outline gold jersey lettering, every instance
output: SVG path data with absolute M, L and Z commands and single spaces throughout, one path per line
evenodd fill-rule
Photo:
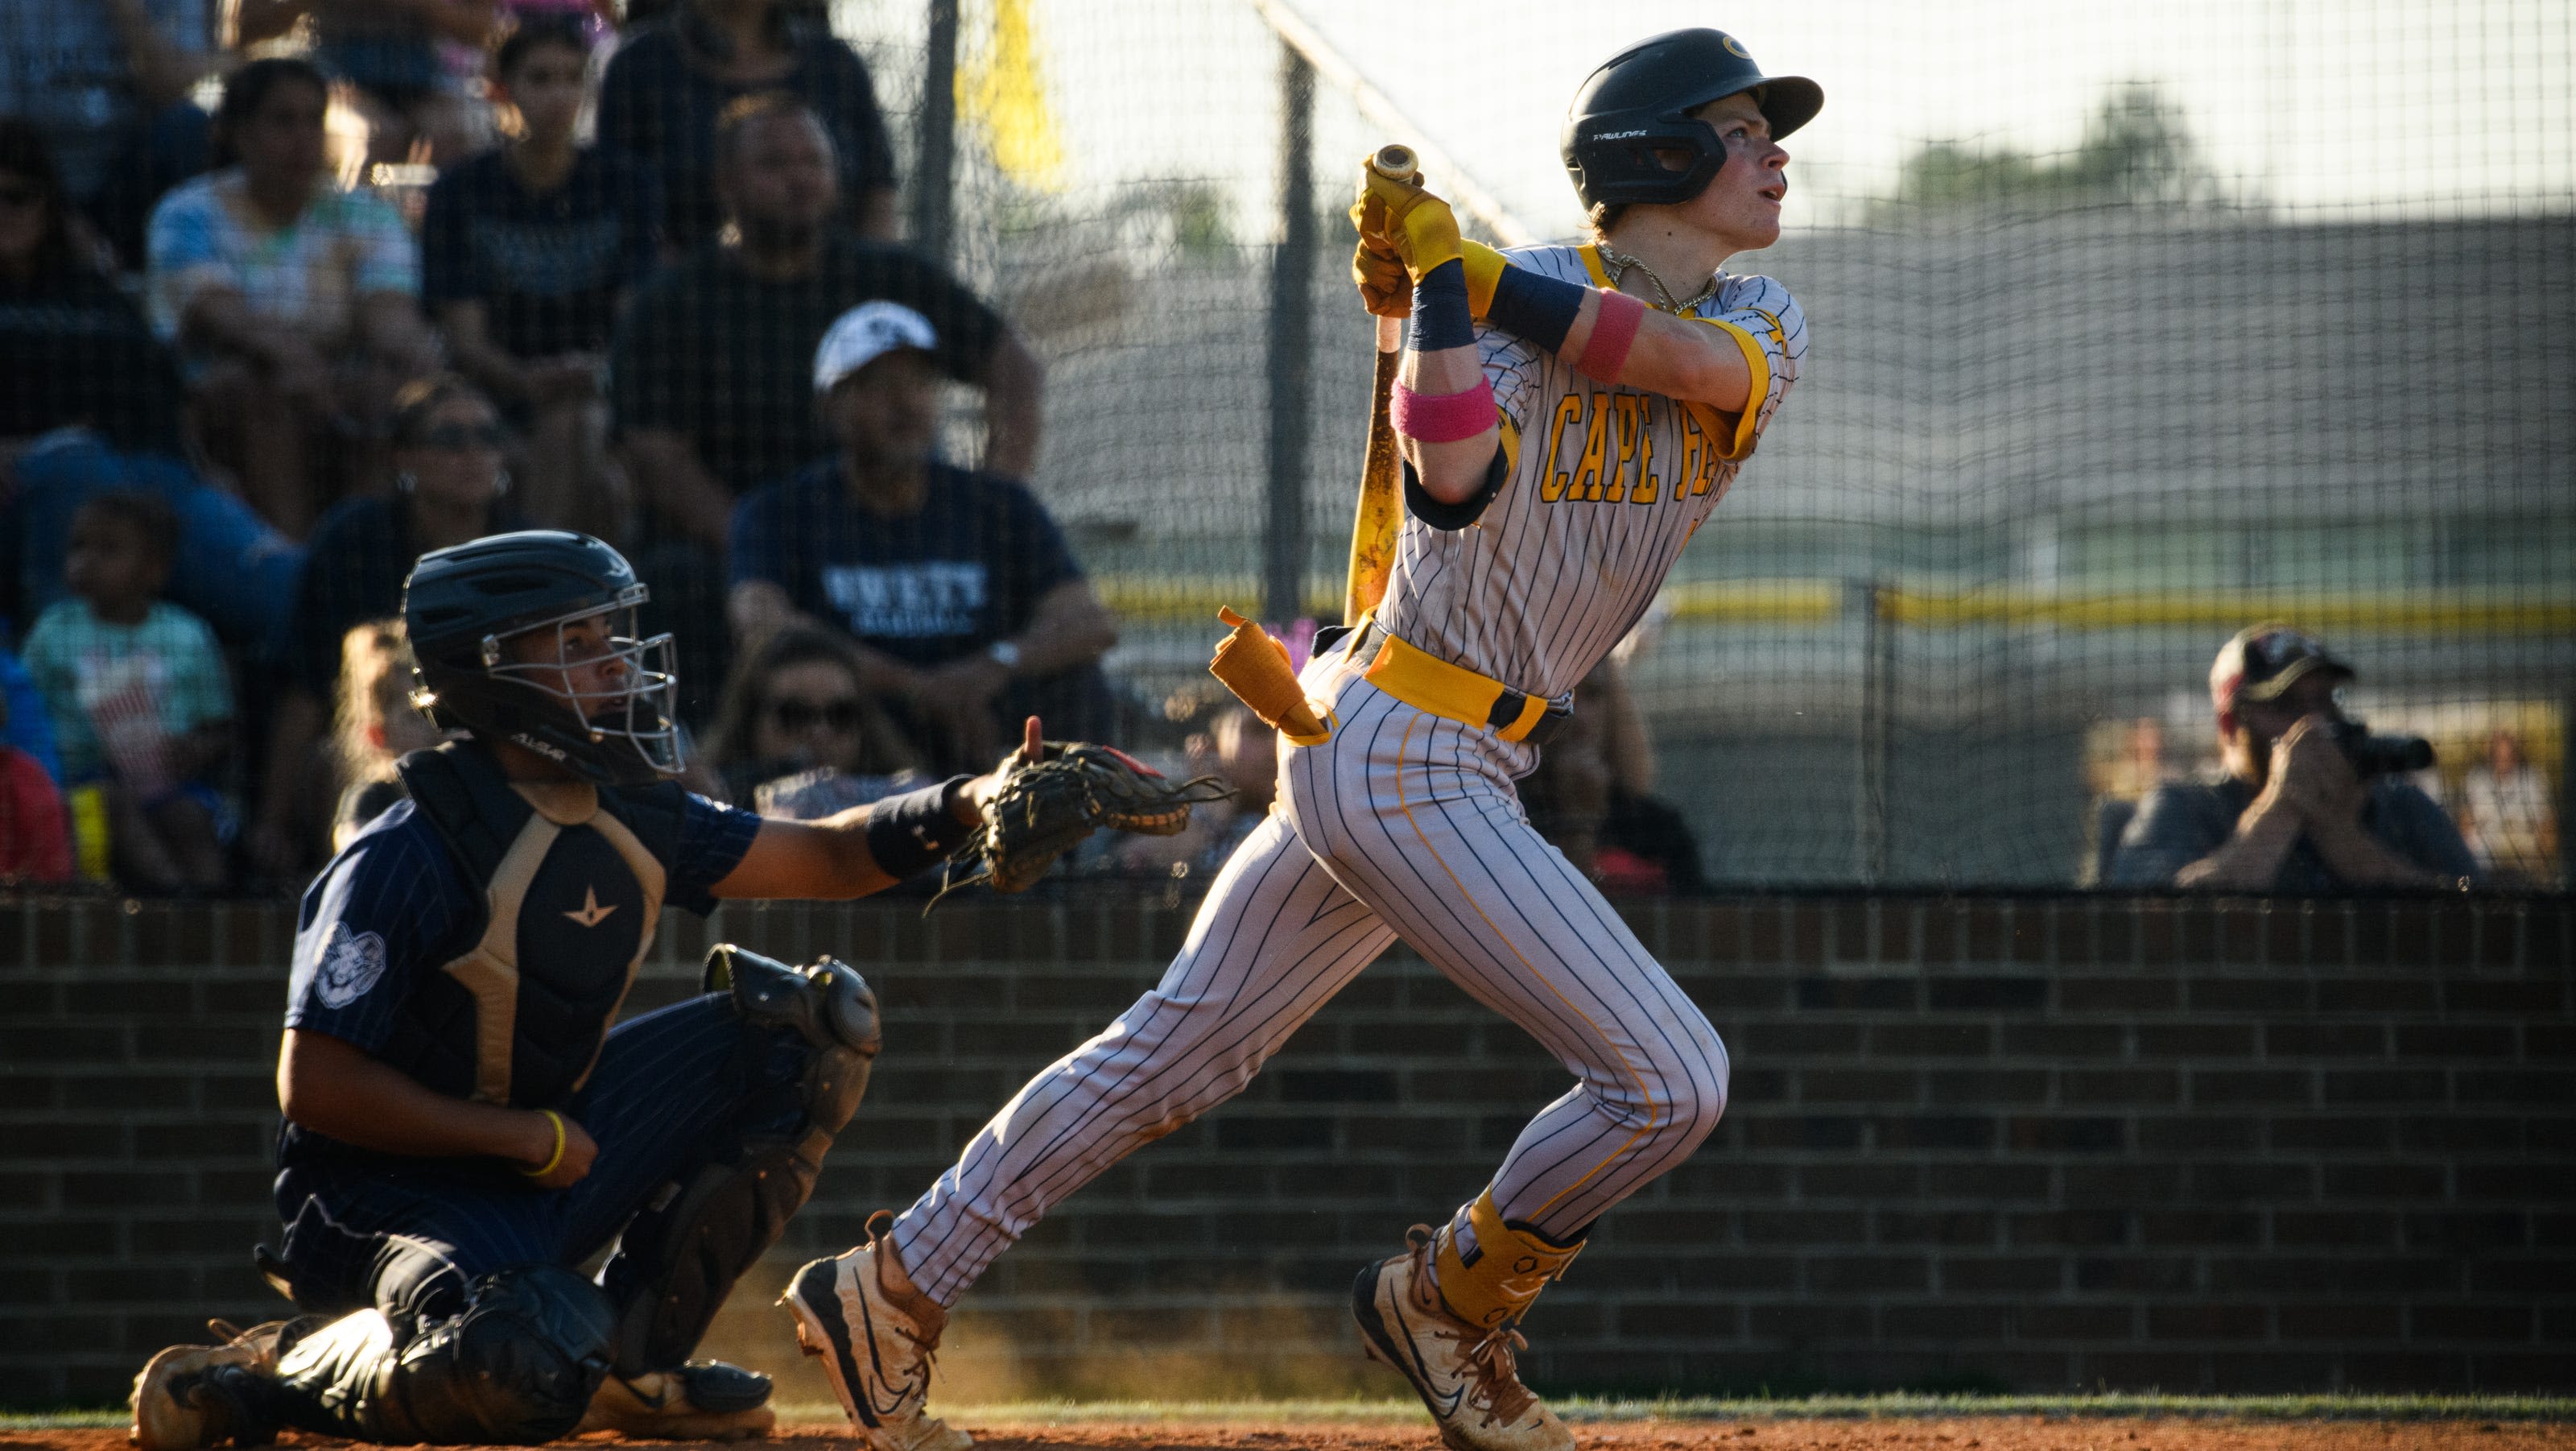
M 1604 497 L 1608 427 L 1610 412 L 1606 395 L 1592 391 L 1587 400 L 1583 452 L 1569 480 L 1566 496 L 1570 500 L 1596 502 Z
M 1615 411 L 1618 457 L 1606 494 L 1609 502 L 1624 502 L 1630 498 L 1629 479 L 1634 476 L 1631 465 L 1638 463 L 1647 397 L 1637 394 L 1618 394 L 1610 399 Z
M 1570 393 L 1559 400 L 1553 413 L 1548 431 L 1548 451 L 1541 475 L 1540 494 L 1543 503 L 1557 503 L 1563 498 L 1569 482 L 1569 473 L 1557 467 L 1563 449 L 1564 439 L 1569 427 L 1580 420 L 1582 409 L 1582 394 Z

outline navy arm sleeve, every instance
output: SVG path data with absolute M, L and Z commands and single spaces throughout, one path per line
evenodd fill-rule
M 327 867 L 303 897 L 294 947 L 285 1026 L 335 1037 L 371 1054 L 381 1052 L 391 1038 L 404 1003 L 423 976 L 459 954 L 477 919 L 472 895 L 435 834 L 402 801 Z

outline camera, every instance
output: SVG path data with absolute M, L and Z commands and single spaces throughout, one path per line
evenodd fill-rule
M 2421 771 L 2434 765 L 2435 753 L 2430 743 L 2421 737 L 2373 734 L 2362 721 L 2342 720 L 2332 725 L 2333 739 L 2345 754 L 2357 775 L 2365 778 L 2385 774 Z

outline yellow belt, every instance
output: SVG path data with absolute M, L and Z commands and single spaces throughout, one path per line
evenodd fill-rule
M 1374 625 L 1373 620 L 1362 623 L 1354 657 L 1374 645 L 1377 653 L 1362 676 L 1381 691 L 1428 713 L 1475 727 L 1491 728 L 1504 741 L 1542 743 L 1570 716 L 1570 708 L 1554 708 L 1548 698 L 1530 695 L 1427 653 Z

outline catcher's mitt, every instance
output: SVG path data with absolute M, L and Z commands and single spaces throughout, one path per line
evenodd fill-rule
M 1187 827 L 1193 804 L 1223 799 L 1231 793 L 1218 777 L 1206 776 L 1177 784 L 1115 748 L 1093 744 L 1048 742 L 1034 763 L 1015 752 L 1009 774 L 984 805 L 981 823 L 951 857 L 937 900 L 958 887 L 986 882 L 997 892 L 1016 893 L 1032 885 L 1058 858 L 1103 826 L 1146 835 L 1175 835 Z

